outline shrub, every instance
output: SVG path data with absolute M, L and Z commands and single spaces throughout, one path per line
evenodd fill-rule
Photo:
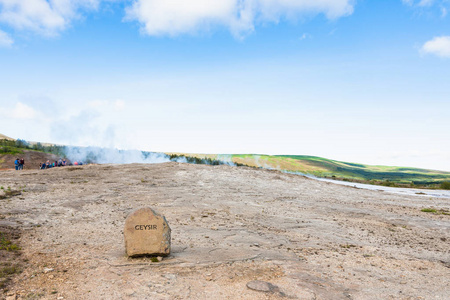
M 444 181 L 446 182 L 442 182 L 440 186 L 441 189 L 450 190 L 450 181 Z
M 1 231 L 0 234 L 0 250 L 12 251 L 16 251 L 21 250 L 19 246 L 15 244 L 14 244 L 9 240 L 6 237 Z

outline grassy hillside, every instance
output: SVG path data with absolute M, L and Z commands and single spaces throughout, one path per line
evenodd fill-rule
M 336 179 L 341 180 L 389 186 L 413 187 L 428 188 L 449 188 L 450 182 L 450 172 L 404 167 L 382 166 L 375 166 L 344 162 L 313 156 L 287 155 L 274 155 L 276 156 L 248 154 L 240 155 L 214 155 L 190 154 L 187 156 L 204 157 L 221 160 L 225 159 L 237 164 L 253 167 L 273 169 L 289 172 L 308 174 L 319 177 Z
M 60 146 L 44 146 L 40 143 L 30 143 L 23 140 L 5 139 L 0 139 L 0 169 L 10 169 L 14 168 L 14 163 L 15 159 L 20 157 L 25 159 L 25 169 L 38 168 L 38 165 L 48 160 L 54 161 L 63 156 L 64 152 L 64 148 Z

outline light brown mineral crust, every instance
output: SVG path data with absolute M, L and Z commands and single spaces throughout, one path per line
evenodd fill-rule
M 170 254 L 171 242 L 171 230 L 164 216 L 157 213 L 152 209 L 148 207 L 137 210 L 131 213 L 127 218 L 125 222 L 124 235 L 126 252 L 128 256 L 155 255 L 166 256 Z

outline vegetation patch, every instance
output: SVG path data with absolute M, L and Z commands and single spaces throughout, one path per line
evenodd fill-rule
M 0 250 L 12 251 L 16 251 L 20 250 L 20 247 L 17 245 L 11 242 L 6 233 L 0 232 Z
M 22 258 L 19 252 L 20 248 L 14 240 L 16 240 L 20 237 L 18 229 L 14 229 L 9 227 L 1 227 L 0 230 L 0 294 L 6 292 L 11 281 L 12 277 L 21 272 Z
M 0 139 L 0 154 L 9 154 L 11 155 L 22 154 L 24 150 L 32 150 L 47 153 L 51 153 L 59 156 L 63 156 L 65 152 L 66 146 L 61 146 L 53 145 L 45 146 L 40 143 L 30 143 L 24 140 L 20 139 L 16 140 Z
M 441 185 L 441 189 L 450 190 L 450 181 L 444 181 L 446 182 L 442 182 Z
M 438 215 L 450 215 L 450 211 L 448 210 L 442 209 L 428 208 L 425 208 L 421 209 L 422 212 L 431 213 Z
M 0 190 L 0 199 L 5 199 L 10 198 L 14 196 L 17 196 L 22 194 L 22 192 L 18 190 L 12 190 L 9 186 L 6 190 L 4 187 L 1 187 Z

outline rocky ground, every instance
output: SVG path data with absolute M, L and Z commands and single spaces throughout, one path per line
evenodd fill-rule
M 450 216 L 444 213 L 450 209 L 450 199 L 399 195 L 353 188 L 273 171 L 234 167 L 166 163 L 151 165 L 94 165 L 57 168 L 46 170 L 0 171 L 0 185 L 5 188 L 0 193 L 0 226 L 20 229 L 22 272 L 13 277 L 1 297 L 8 299 L 450 299 Z M 134 209 L 147 206 L 166 216 L 172 231 L 172 254 L 159 262 L 152 262 L 150 258 L 129 259 L 125 255 L 123 229 L 126 216 Z M 438 213 L 422 212 L 422 208 L 435 208 Z M 6 195 L 8 189 L 16 193 Z

